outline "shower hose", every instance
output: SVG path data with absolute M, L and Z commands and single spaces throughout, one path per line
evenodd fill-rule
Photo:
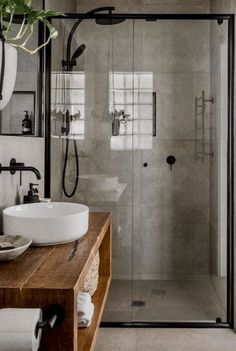
M 69 150 L 70 139 L 67 138 L 66 141 L 66 148 L 64 162 L 63 170 L 62 183 L 63 191 L 64 193 L 68 198 L 73 197 L 77 189 L 79 181 L 79 160 L 78 151 L 77 147 L 76 140 L 73 140 L 74 148 L 74 154 L 76 165 L 76 170 L 75 181 L 73 189 L 71 193 L 68 192 L 66 188 L 66 172 L 68 160 L 68 156 Z

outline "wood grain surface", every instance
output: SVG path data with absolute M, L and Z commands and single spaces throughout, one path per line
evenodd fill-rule
M 31 247 L 14 260 L 5 262 L 0 262 L 0 308 L 9 307 L 22 307 L 41 308 L 44 310 L 52 304 L 59 304 L 63 309 L 63 321 L 56 326 L 53 330 L 43 335 L 41 346 L 41 350 L 60 351 L 82 351 L 93 350 L 97 332 L 105 304 L 111 279 L 111 215 L 108 213 L 100 213 L 90 213 L 89 226 L 88 232 L 79 240 L 69 243 L 60 245 L 43 247 Z M 98 288 L 93 298 L 95 309 L 94 317 L 90 327 L 82 330 L 77 328 L 77 308 L 76 299 L 82 283 L 98 250 L 100 254 L 100 275 Z

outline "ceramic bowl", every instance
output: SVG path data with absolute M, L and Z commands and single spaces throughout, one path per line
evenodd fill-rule
M 6 241 L 11 243 L 16 248 L 5 250 L 1 250 L 0 248 L 0 261 L 6 261 L 14 259 L 20 255 L 29 247 L 32 242 L 32 240 L 21 236 L 19 235 L 1 235 L 0 238 L 0 242 L 2 242 Z
M 34 203 L 18 205 L 6 208 L 3 211 L 3 232 L 7 235 L 20 235 L 28 237 L 31 239 L 34 246 L 56 245 L 76 240 L 85 235 L 88 229 L 89 217 L 89 208 L 83 204 L 64 202 L 51 202 L 49 203 Z

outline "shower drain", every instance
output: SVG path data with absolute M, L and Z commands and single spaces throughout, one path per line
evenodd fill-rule
M 141 307 L 146 305 L 146 301 L 142 300 L 133 300 L 132 303 L 132 307 Z

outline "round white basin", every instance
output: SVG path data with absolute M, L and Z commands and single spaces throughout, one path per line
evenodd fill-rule
M 84 205 L 74 203 L 52 202 L 50 203 L 39 203 L 19 205 L 7 208 L 3 210 L 3 231 L 5 235 L 20 235 L 32 239 L 32 245 L 50 245 L 64 243 L 78 239 L 86 233 L 88 229 L 89 208 Z

